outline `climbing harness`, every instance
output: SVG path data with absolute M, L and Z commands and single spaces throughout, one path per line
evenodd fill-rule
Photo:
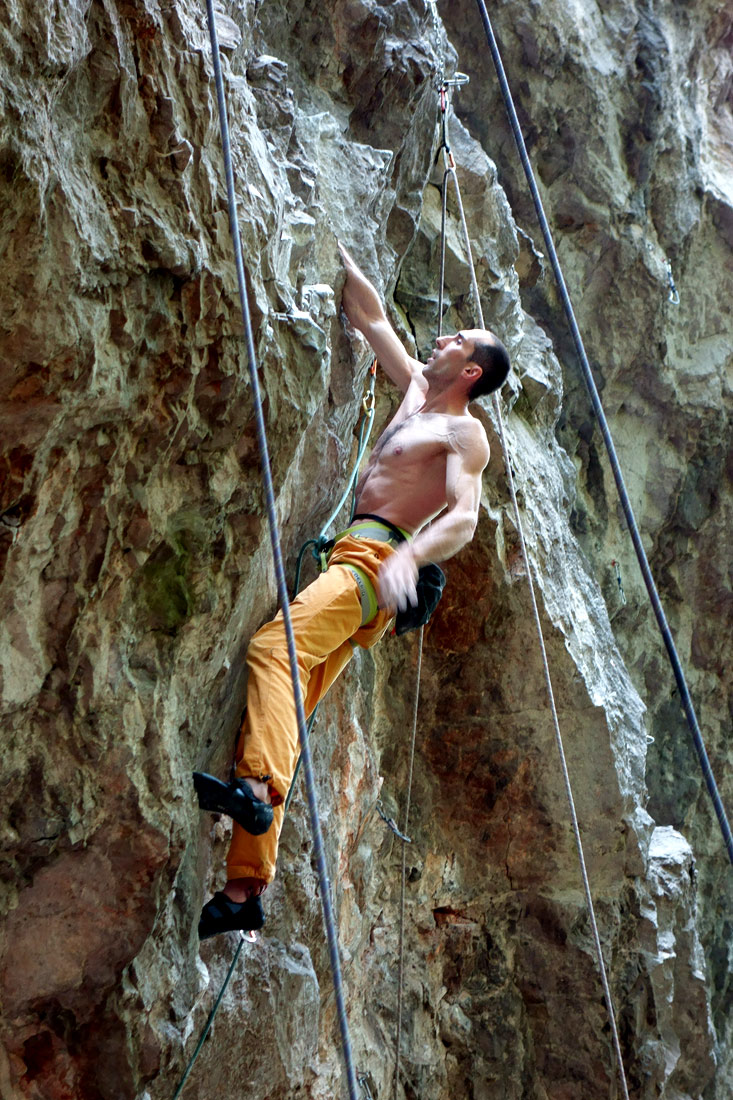
M 713 773 L 684 673 L 651 570 L 621 470 L 610 430 L 585 350 L 528 154 L 495 36 L 484 0 L 476 0 L 495 67 L 504 104 L 530 191 L 573 339 L 583 375 L 604 442 L 621 504 L 651 604 L 669 659 L 707 788 L 715 811 L 730 861 L 733 865 L 733 835 Z M 679 297 L 675 289 L 669 300 L 675 303 Z
M 580 832 L 566 759 L 535 591 L 533 574 L 528 555 L 517 497 L 512 464 L 505 435 L 499 395 L 496 391 L 493 396 L 493 405 L 512 503 L 515 522 L 527 578 L 537 636 L 540 648 L 551 715 L 580 867 L 584 890 L 613 1041 L 619 1078 L 625 1100 L 629 1097 L 613 1003 L 599 936 Z M 471 285 L 479 328 L 486 329 L 473 259 L 469 233 L 453 156 L 444 141 L 444 156 L 448 160 L 444 177 L 444 192 L 449 179 L 453 182 L 467 262 L 469 266 Z M 445 217 L 441 229 L 443 239 L 441 245 L 441 281 L 444 273 Z M 441 97 L 441 112 L 447 113 L 447 97 Z M 442 316 L 442 284 L 439 293 L 439 309 Z M 447 209 L 445 192 L 443 198 L 443 210 Z M 398 1004 L 402 997 L 401 984 L 398 993 Z M 395 1100 L 397 1100 L 397 1074 L 395 1080 Z M 444 121 L 443 134 L 448 133 Z
M 228 121 L 213 0 L 206 0 L 207 15 L 216 88 L 223 155 L 226 177 L 230 229 L 233 245 L 241 312 L 244 325 L 250 383 L 252 392 L 261 472 L 266 503 L 279 602 L 284 624 L 305 779 L 311 831 L 324 919 L 344 1063 L 350 1100 L 357 1100 L 357 1085 L 347 1018 L 331 889 L 327 867 L 305 717 L 280 539 L 262 403 L 258 377 L 251 318 L 247 297 L 247 289 L 237 215 Z M 232 972 L 239 949 L 231 965 Z

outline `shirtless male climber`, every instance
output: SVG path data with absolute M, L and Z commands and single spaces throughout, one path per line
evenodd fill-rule
M 418 568 L 424 564 L 449 558 L 470 541 L 476 528 L 481 492 L 481 476 L 490 456 L 485 430 L 467 409 L 471 399 L 500 388 L 510 370 L 506 348 L 491 332 L 475 329 L 439 338 L 425 366 L 409 355 L 393 330 L 376 291 L 340 244 L 346 275 L 342 304 L 349 322 L 366 337 L 386 374 L 404 395 L 396 414 L 377 442 L 357 486 L 355 516 L 349 528 L 337 536 L 325 572 L 295 598 L 290 607 L 306 714 L 310 714 L 352 656 L 354 644 L 370 649 L 385 632 L 395 612 L 417 603 Z M 265 923 L 260 896 L 274 875 L 285 800 L 298 758 L 299 740 L 282 612 L 254 635 L 248 649 L 247 708 L 236 751 L 236 777 L 228 785 L 205 773 L 193 773 L 201 808 L 231 816 L 235 822 L 227 862 L 228 882 L 204 907 L 198 929 L 201 940 L 225 931 L 258 929 Z

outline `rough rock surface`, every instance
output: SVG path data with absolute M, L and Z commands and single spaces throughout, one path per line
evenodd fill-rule
M 225 773 L 245 696 L 244 648 L 276 600 L 229 237 L 204 5 L 191 0 L 71 0 L 65 5 L 2 0 L 0 27 L 1 364 L 0 383 L 0 684 L 3 731 L 2 1098 L 162 1100 L 172 1095 L 230 963 L 234 936 L 199 946 L 194 929 L 202 900 L 222 875 L 228 828 L 196 811 L 189 773 L 200 766 Z M 502 403 L 631 1093 L 635 1100 L 722 1100 L 732 1092 L 730 872 L 621 523 L 609 472 L 576 370 L 470 0 L 443 2 L 437 26 L 424 0 L 233 0 L 219 11 L 240 215 L 286 561 L 327 517 L 351 458 L 367 355 L 340 320 L 339 236 L 387 296 L 395 326 L 424 354 L 435 335 L 440 208 L 435 79 L 441 60 L 472 74 L 450 125 L 488 323 L 508 344 L 516 369 Z M 729 301 L 733 290 L 733 11 L 728 3 L 547 2 L 491 5 L 550 217 L 646 541 L 729 807 L 731 594 L 726 535 L 731 517 Z M 408 878 L 403 1080 L 397 1095 L 424 1100 L 611 1100 L 620 1094 L 492 409 L 477 409 L 493 440 L 477 539 L 448 564 L 449 588 L 426 638 Z M 417 649 L 411 636 L 356 656 L 316 724 L 315 755 L 345 970 L 356 1063 L 373 1098 L 392 1091 L 400 848 L 374 811 L 377 797 L 398 817 L 403 797 Z M 281 873 L 267 896 L 268 925 L 256 948 L 247 946 L 183 1096 L 322 1098 L 343 1094 L 333 1003 L 305 807 L 297 795 L 283 835 Z M 451 198 L 445 327 L 473 323 L 467 272 Z M 377 419 L 384 423 L 397 394 L 380 378 Z M 681 304 L 669 303 L 665 261 L 670 261 Z

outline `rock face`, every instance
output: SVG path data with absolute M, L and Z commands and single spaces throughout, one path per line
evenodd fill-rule
M 198 946 L 196 921 L 203 898 L 222 878 L 228 826 L 197 812 L 189 774 L 198 766 L 225 774 L 245 697 L 244 650 L 253 631 L 274 610 L 275 593 L 229 233 L 205 8 L 192 0 L 77 0 L 60 6 L 5 0 L 0 37 L 1 348 L 0 649 L 5 789 L 0 1091 L 4 1097 L 162 1100 L 172 1096 L 229 967 L 235 936 Z M 353 456 L 367 351 L 341 322 L 339 236 L 385 295 L 395 327 L 420 355 L 430 351 L 437 324 L 440 187 L 436 77 L 443 63 L 473 76 L 455 98 L 449 129 L 471 232 L 487 324 L 506 341 L 516 370 L 501 399 L 631 1096 L 640 1100 L 722 1100 L 732 1092 L 730 871 L 618 511 L 608 468 L 574 362 L 471 2 L 450 0 L 435 19 L 423 0 L 231 1 L 219 13 L 241 225 L 284 551 L 291 570 L 299 547 L 328 517 Z M 731 520 L 730 408 L 733 211 L 733 12 L 727 4 L 501 4 L 493 14 L 545 201 L 645 539 L 729 809 L 731 593 L 726 536 Z M 620 1093 L 492 407 L 479 403 L 493 447 L 476 539 L 446 566 L 450 585 L 426 636 L 408 865 L 401 1097 L 429 1100 L 610 1100 Z M 401 846 L 374 811 L 378 797 L 395 818 L 402 816 L 417 655 L 414 635 L 359 653 L 329 696 L 314 732 L 315 761 L 337 911 L 355 1056 L 364 1097 L 388 1096 L 393 1082 Z M 261 1098 L 344 1096 L 334 1008 L 304 801 L 297 793 L 283 835 L 280 875 L 268 893 L 266 935 L 245 948 L 183 1095 Z M 444 329 L 474 324 L 468 272 L 451 194 Z M 380 377 L 376 418 L 383 425 L 398 394 Z M 680 298 L 670 303 L 667 260 Z

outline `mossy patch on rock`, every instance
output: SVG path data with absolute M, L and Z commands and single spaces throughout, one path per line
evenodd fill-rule
M 174 634 L 193 612 L 193 603 L 189 587 L 190 555 L 184 550 L 163 543 L 151 556 L 140 571 L 139 596 L 151 629 Z

